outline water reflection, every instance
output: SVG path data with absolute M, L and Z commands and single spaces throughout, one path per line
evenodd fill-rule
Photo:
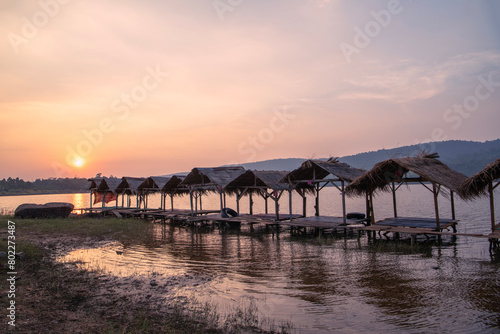
M 379 246 L 365 238 L 297 239 L 283 233 L 280 238 L 263 233 L 253 235 L 247 231 L 227 233 L 209 229 L 189 230 L 179 227 L 156 225 L 153 230 L 154 242 L 149 244 L 109 245 L 98 249 L 74 251 L 60 260 L 65 261 L 82 261 L 80 267 L 97 268 L 116 276 L 148 277 L 159 274 L 171 278 L 186 275 L 215 277 L 201 289 L 183 286 L 175 290 L 176 295 L 195 295 L 200 302 L 209 301 L 224 309 L 231 305 L 239 305 L 253 301 L 263 315 L 270 316 L 278 322 L 292 320 L 299 332 L 397 331 L 402 332 L 476 332 L 497 329 L 500 311 L 497 301 L 500 296 L 499 264 L 484 261 L 484 253 L 466 242 L 470 258 L 461 258 L 461 244 L 425 245 L 415 251 L 406 251 L 404 246 Z

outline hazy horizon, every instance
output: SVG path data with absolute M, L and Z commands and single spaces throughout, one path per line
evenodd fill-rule
M 499 139 L 500 67 L 500 3 L 488 1 L 423 1 L 397 0 L 360 2 L 344 0 L 209 1 L 194 3 L 152 0 L 138 2 L 127 0 L 118 3 L 108 0 L 92 3 L 76 0 L 44 0 L 33 2 L 6 0 L 0 6 L 0 58 L 0 121 L 2 125 L 0 177 L 17 176 L 24 179 L 96 175 L 164 175 L 201 166 L 211 166 L 294 157 L 319 157 L 342 156 L 433 141 L 452 140 L 486 141 Z

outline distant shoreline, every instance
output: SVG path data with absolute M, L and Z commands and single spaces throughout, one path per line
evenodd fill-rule
M 85 191 L 75 191 L 63 190 L 59 191 L 56 190 L 52 191 L 42 191 L 38 192 L 34 191 L 26 192 L 10 192 L 0 191 L 0 197 L 15 196 L 21 196 L 38 195 L 42 195 L 63 194 L 80 194 L 80 193 L 84 194 L 88 194 L 91 192 Z

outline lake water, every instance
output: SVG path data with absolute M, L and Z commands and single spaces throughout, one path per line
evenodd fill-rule
M 283 231 L 279 236 L 268 233 L 251 233 L 245 226 L 239 231 L 202 230 L 194 232 L 188 229 L 157 225 L 154 230 L 156 242 L 151 245 L 133 244 L 129 245 L 113 244 L 98 248 L 76 250 L 63 257 L 62 261 L 84 260 L 81 266 L 93 269 L 98 268 L 116 277 L 134 277 L 146 280 L 163 276 L 172 283 L 178 278 L 198 276 L 211 278 L 194 285 L 180 284 L 168 292 L 180 296 L 194 297 L 201 302 L 207 301 L 221 309 L 229 309 L 233 306 L 255 304 L 260 315 L 274 320 L 276 324 L 291 322 L 294 327 L 292 331 L 299 333 L 335 332 L 342 333 L 377 332 L 412 333 L 500 333 L 500 257 L 489 252 L 488 239 L 460 236 L 455 239 L 444 237 L 442 245 L 434 244 L 413 249 L 386 242 L 375 243 L 365 236 L 342 238 L 323 237 L 297 238 Z M 459 220 L 458 232 L 488 234 L 490 229 L 488 198 L 466 203 L 456 198 L 456 213 Z M 434 212 L 432 194 L 421 186 L 401 187 L 398 193 L 398 216 L 415 216 L 432 217 Z M 74 203 L 76 207 L 88 206 L 89 194 L 0 197 L 0 208 L 8 210 L 24 202 L 43 203 L 51 201 L 66 201 Z M 341 215 L 341 197 L 336 189 L 324 188 L 320 197 L 320 209 L 322 215 Z M 378 219 L 392 216 L 392 198 L 390 194 L 381 194 L 375 198 L 375 214 Z M 348 211 L 364 211 L 364 199 L 356 198 L 347 200 Z M 442 197 L 439 202 L 442 218 L 451 217 L 449 199 Z M 203 200 L 203 208 L 218 208 L 218 196 L 209 196 Z M 175 208 L 188 208 L 189 198 L 179 198 L 175 200 Z M 263 201 L 255 197 L 254 212 L 263 212 Z M 288 212 L 288 196 L 284 194 L 281 203 L 281 212 Z M 300 213 L 302 206 L 299 196 L 294 199 L 294 213 Z M 159 197 L 151 197 L 149 207 L 159 206 Z M 311 197 L 308 201 L 308 215 L 313 214 L 313 201 Z M 227 198 L 227 206 L 235 208 L 234 198 Z M 241 211 L 247 211 L 248 201 L 242 200 Z

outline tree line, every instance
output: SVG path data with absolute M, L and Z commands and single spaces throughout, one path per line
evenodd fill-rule
M 25 181 L 19 177 L 15 178 L 10 177 L 0 180 L 0 195 L 6 195 L 46 193 L 70 193 L 83 192 L 88 190 L 89 183 L 87 178 L 60 178 L 38 179 L 34 181 Z

